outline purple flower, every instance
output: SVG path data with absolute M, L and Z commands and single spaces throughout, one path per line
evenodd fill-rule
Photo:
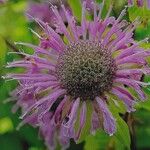
M 51 5 L 56 5 L 58 8 L 60 14 L 64 21 L 66 21 L 65 15 L 61 7 L 61 4 L 57 2 L 59 1 L 57 1 L 51 0 L 49 3 L 47 2 L 44 3 L 44 1 L 42 2 L 30 2 L 29 4 L 26 12 L 29 19 L 32 20 L 33 20 L 33 16 L 35 18 L 37 18 L 43 21 L 44 22 L 48 22 L 50 26 L 51 25 L 52 26 L 57 22 L 56 17 L 51 8 Z M 67 10 L 71 13 L 70 9 L 66 1 L 66 0 L 61 1 L 63 2 L 66 7 Z
M 150 0 L 147 0 L 147 6 L 150 10 Z
M 55 137 L 57 136 L 62 147 L 67 148 L 69 145 L 69 141 L 71 138 L 78 141 L 87 122 L 88 112 L 92 110 L 91 118 L 91 128 L 89 132 L 94 132 L 100 128 L 104 129 L 107 134 L 112 135 L 116 132 L 116 121 L 108 107 L 110 102 L 116 104 L 119 100 L 124 104 L 128 112 L 136 111 L 135 110 L 134 106 L 138 99 L 130 92 L 129 88 L 134 89 L 141 101 L 145 100 L 146 96 L 142 90 L 142 86 L 146 86 L 150 83 L 144 83 L 141 79 L 143 74 L 148 75 L 150 74 L 150 69 L 147 64 L 146 59 L 150 55 L 150 51 L 144 49 L 139 46 L 142 42 L 146 42 L 148 40 L 146 39 L 137 43 L 133 38 L 133 31 L 140 22 L 136 20 L 130 24 L 121 18 L 126 14 L 126 8 L 122 11 L 118 18 L 109 15 L 111 11 L 112 6 L 103 20 L 101 17 L 102 6 L 96 14 L 97 8 L 94 6 L 94 17 L 93 21 L 88 21 L 85 16 L 86 12 L 86 3 L 84 0 L 82 7 L 82 20 L 80 24 L 76 22 L 75 17 L 70 14 L 63 5 L 61 6 L 68 23 L 67 28 L 58 10 L 55 6 L 52 6 L 52 10 L 55 15 L 57 20 L 57 24 L 55 24 L 55 30 L 46 23 L 38 19 L 34 19 L 42 28 L 45 33 L 47 38 L 39 37 L 41 41 L 40 46 L 38 46 L 26 43 L 17 43 L 34 49 L 34 54 L 27 54 L 22 52 L 18 52 L 25 58 L 11 63 L 6 67 L 22 67 L 26 69 L 25 73 L 12 74 L 8 74 L 7 78 L 17 79 L 21 85 L 11 94 L 18 100 L 14 108 L 15 110 L 20 106 L 22 109 L 22 116 L 23 122 L 20 124 L 28 123 L 39 128 L 41 135 L 45 138 L 46 144 L 50 149 L 55 149 L 56 145 Z M 92 3 L 96 6 L 98 4 Z
M 146 2 L 143 0 L 136 0 L 137 6 L 139 7 L 143 7 L 144 6 L 144 2 Z M 134 0 L 128 0 L 128 4 L 129 6 L 133 6 L 134 4 Z M 147 7 L 150 8 L 150 0 L 148 0 L 146 1 L 147 3 Z
M 137 0 L 137 4 L 139 7 L 143 7 L 144 3 L 144 1 L 142 0 Z
M 128 5 L 131 6 L 134 4 L 134 0 L 128 0 Z
M 0 4 L 3 4 L 7 2 L 7 0 L 0 0 Z

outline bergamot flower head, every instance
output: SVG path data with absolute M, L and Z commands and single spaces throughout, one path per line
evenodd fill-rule
M 150 54 L 149 50 L 145 50 L 139 46 L 143 42 L 147 42 L 148 39 L 138 42 L 133 39 L 133 31 L 139 23 L 138 19 L 131 23 L 129 23 L 121 18 L 126 14 L 126 8 L 121 12 L 118 18 L 110 16 L 112 5 L 104 18 L 101 17 L 103 2 L 97 13 L 97 4 L 92 2 L 94 15 L 92 22 L 86 19 L 86 1 L 83 1 L 82 8 L 82 19 L 80 24 L 76 22 L 75 17 L 70 14 L 66 9 L 64 5 L 61 6 L 67 19 L 68 26 L 65 25 L 61 16 L 58 10 L 55 6 L 51 7 L 57 19 L 57 23 L 55 25 L 55 29 L 51 28 L 48 24 L 38 19 L 34 19 L 42 28 L 46 35 L 46 39 L 38 35 L 41 41 L 40 46 L 33 45 L 28 43 L 17 43 L 19 44 L 30 47 L 34 50 L 34 54 L 29 54 L 22 52 L 18 52 L 25 58 L 8 64 L 8 67 L 22 67 L 26 69 L 25 73 L 13 74 L 8 74 L 7 78 L 17 79 L 21 85 L 11 94 L 17 99 L 17 103 L 14 109 L 21 107 L 23 113 L 21 117 L 23 120 L 22 124 L 27 123 L 39 127 L 40 132 L 44 138 L 49 149 L 55 149 L 56 145 L 55 140 L 56 134 L 58 137 L 61 145 L 65 148 L 69 146 L 69 140 L 73 138 L 76 142 L 80 139 L 82 132 L 87 124 L 87 120 L 91 119 L 91 124 L 88 132 L 92 133 L 98 129 L 102 128 L 107 134 L 112 135 L 116 132 L 116 120 L 109 109 L 109 103 L 115 101 L 122 101 L 124 104 L 128 112 L 136 111 L 135 110 L 134 106 L 137 101 L 137 97 L 132 94 L 129 89 L 134 89 L 141 101 L 145 100 L 146 96 L 142 90 L 142 86 L 150 85 L 141 81 L 142 75 L 150 73 L 150 69 L 147 63 L 146 59 Z M 115 102 L 114 105 L 117 107 Z

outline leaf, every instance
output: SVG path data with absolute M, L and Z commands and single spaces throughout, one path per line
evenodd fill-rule
M 136 121 L 137 121 L 135 128 L 136 137 L 136 141 L 137 149 L 149 149 L 150 145 L 149 138 L 150 140 L 150 121 L 149 119 L 150 115 L 149 111 L 148 111 L 144 109 L 140 109 L 140 111 L 136 112 L 134 116 L 136 117 Z
M 129 131 L 128 127 L 124 120 L 120 117 L 115 118 L 117 119 L 117 131 L 115 135 L 115 136 L 123 146 L 129 150 L 130 148 L 130 143 L 131 143 Z
M 147 149 L 145 148 L 149 149 L 150 145 L 150 143 L 148 139 L 150 139 L 150 128 L 148 127 L 142 126 L 142 128 L 140 127 L 139 126 L 137 130 L 136 130 L 137 144 L 138 149 Z
M 104 131 L 97 131 L 95 135 L 90 135 L 85 139 L 85 143 L 84 150 L 102 150 L 106 149 L 107 146 L 109 142 L 112 137 L 108 136 Z
M 127 1 L 123 0 L 112 0 L 113 6 L 113 11 L 114 11 L 116 16 L 118 17 L 123 9 L 124 9 L 127 4 Z
M 11 41 L 12 43 L 18 41 L 23 41 L 23 40 L 27 42 L 27 41 L 31 41 L 32 39 L 31 33 L 28 28 L 28 24 L 26 20 L 24 12 L 26 7 L 26 2 L 22 1 L 17 2 L 19 3 L 8 3 L 6 7 L 0 9 L 0 35 L 4 38 Z
M 0 134 L 4 134 L 5 133 L 13 130 L 13 125 L 12 120 L 8 117 L 3 117 L 5 118 L 1 118 L 0 121 Z
M 112 113 L 116 120 L 117 126 L 117 131 L 114 135 L 120 142 L 125 148 L 130 149 L 130 144 L 131 142 L 129 130 L 128 126 L 124 120 L 119 116 L 119 112 L 120 112 L 118 108 L 111 102 L 109 103 L 110 105 L 110 109 Z
M 70 6 L 74 16 L 77 17 L 77 18 L 80 22 L 81 19 L 81 15 L 82 17 L 81 13 L 82 13 L 81 1 L 79 0 L 68 0 L 68 2 Z
M 29 143 L 33 146 L 38 147 L 39 147 L 39 148 L 44 146 L 43 143 L 43 142 L 38 135 L 38 129 L 36 129 L 28 125 L 26 125 L 20 129 L 19 132 L 20 136 L 21 136 Z
M 128 8 L 129 19 L 132 21 L 134 21 L 138 16 L 140 21 L 141 21 L 140 25 L 136 28 L 135 33 L 135 38 L 136 40 L 140 40 L 150 35 L 150 29 L 149 31 L 150 23 L 150 19 L 149 15 L 150 17 L 150 12 L 149 10 L 144 8 L 145 7 L 140 8 L 142 7 L 133 6 L 133 7 Z
M 6 49 L 6 45 L 4 41 L 0 35 L 0 70 L 3 64 L 4 66 L 5 61 Z
M 148 111 L 150 111 L 150 101 L 148 97 L 148 100 L 144 101 L 145 102 L 140 102 L 137 106 L 138 109 L 142 108 Z M 149 92 L 150 94 L 150 91 Z
M 22 146 L 21 141 L 18 136 L 18 134 L 17 136 L 14 132 L 13 134 L 6 134 L 2 136 L 0 136 L 0 149 L 3 150 L 23 150 L 23 144 Z

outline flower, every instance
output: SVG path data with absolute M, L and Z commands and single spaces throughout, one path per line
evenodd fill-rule
M 144 5 L 144 0 L 136 0 L 138 8 L 139 7 L 143 7 Z M 134 5 L 134 0 L 128 0 L 128 5 L 130 6 Z M 147 7 L 150 8 L 150 0 L 145 1 L 147 2 Z
M 150 0 L 147 0 L 147 6 L 150 10 Z
M 61 7 L 61 4 L 57 2 L 59 1 L 50 0 L 49 3 L 42 1 L 44 2 L 40 1 L 42 2 L 29 2 L 28 7 L 26 13 L 27 13 L 27 17 L 31 20 L 33 20 L 33 16 L 35 18 L 37 18 L 43 21 L 43 22 L 47 22 L 50 24 L 48 25 L 54 26 L 52 25 L 56 23 L 56 19 L 55 15 L 52 10 L 50 6 L 52 5 L 56 5 L 58 8 L 60 14 L 64 21 L 66 20 L 65 15 Z M 66 6 L 67 10 L 71 13 L 70 9 L 66 1 L 67 0 L 63 0 L 62 3 Z
M 28 43 L 17 42 L 19 44 L 30 47 L 34 50 L 34 54 L 29 54 L 22 52 L 17 52 L 25 58 L 11 63 L 6 67 L 22 67 L 26 69 L 25 73 L 9 74 L 8 73 L 7 78 L 15 79 L 19 81 L 20 85 L 11 95 L 17 99 L 16 106 L 13 108 L 21 107 L 23 113 L 21 117 L 24 121 L 20 124 L 28 123 L 34 126 L 38 126 L 41 134 L 45 139 L 47 146 L 52 149 L 56 148 L 55 138 L 57 135 L 61 145 L 66 149 L 69 145 L 69 141 L 72 137 L 76 142 L 80 139 L 82 132 L 87 124 L 87 118 L 90 117 L 91 125 L 89 132 L 93 132 L 100 128 L 104 129 L 107 134 L 112 135 L 116 132 L 116 120 L 109 109 L 109 103 L 112 102 L 116 106 L 117 101 L 121 101 L 125 106 L 128 112 L 136 111 L 135 110 L 134 106 L 137 101 L 137 97 L 130 92 L 129 88 L 134 89 L 141 101 L 146 100 L 146 95 L 142 90 L 142 86 L 146 86 L 150 83 L 144 83 L 141 79 L 144 74 L 150 74 L 150 69 L 145 59 L 150 55 L 150 51 L 144 49 L 140 47 L 140 44 L 147 41 L 148 39 L 138 42 L 133 39 L 133 31 L 139 23 L 137 19 L 130 24 L 121 18 L 126 14 L 126 8 L 121 12 L 118 18 L 110 16 L 112 5 L 110 8 L 105 18 L 101 18 L 102 5 L 97 13 L 97 8 L 93 7 L 94 14 L 93 21 L 86 20 L 86 2 L 84 1 L 82 5 L 82 20 L 80 24 L 76 22 L 75 17 L 68 13 L 64 5 L 61 6 L 68 22 L 68 26 L 65 25 L 61 16 L 58 10 L 55 6 L 52 6 L 52 10 L 56 17 L 57 21 L 54 29 L 44 22 L 39 19 L 34 19 L 42 28 L 46 34 L 46 38 L 41 37 L 38 35 L 41 41 L 40 46 L 33 45 Z M 93 6 L 97 6 L 97 4 L 92 2 Z M 89 117 L 89 112 L 92 112 Z
M 0 4 L 3 4 L 7 2 L 7 0 L 0 0 Z

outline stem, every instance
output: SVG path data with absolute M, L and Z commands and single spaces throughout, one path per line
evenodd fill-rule
M 137 150 L 136 144 L 136 140 L 135 127 L 135 121 L 133 115 L 133 114 L 126 113 L 124 117 L 124 119 L 126 122 L 129 128 L 130 135 L 131 141 L 131 146 L 130 144 L 131 150 Z

